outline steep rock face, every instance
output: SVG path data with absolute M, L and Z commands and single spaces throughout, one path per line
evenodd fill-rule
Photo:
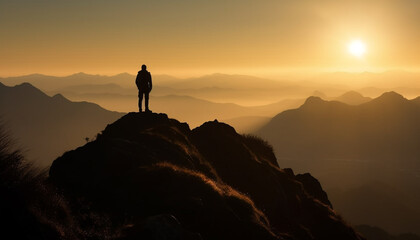
M 125 229 L 121 236 L 130 237 L 150 237 L 153 232 L 175 232 L 181 239 L 361 239 L 351 227 L 347 226 L 331 208 L 328 199 L 317 181 L 309 175 L 302 177 L 294 176 L 293 172 L 280 169 L 270 146 L 257 138 L 239 135 L 232 127 L 216 121 L 207 123 L 191 131 L 188 125 L 169 118 L 164 114 L 152 114 L 130 113 L 108 126 L 96 140 L 65 154 L 54 162 L 50 170 L 50 179 L 71 199 L 84 199 L 83 204 L 89 203 L 90 210 L 108 214 L 115 225 Z M 121 226 L 129 222 L 131 228 Z M 160 231 L 159 226 L 165 230 Z

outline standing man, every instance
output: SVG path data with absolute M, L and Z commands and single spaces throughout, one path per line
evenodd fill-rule
M 138 104 L 139 110 L 139 112 L 142 112 L 142 105 L 143 95 L 144 93 L 145 99 L 145 112 L 151 112 L 149 109 L 149 94 L 152 89 L 152 81 L 151 74 L 145 69 L 147 69 L 146 65 L 142 65 L 141 69 L 142 70 L 138 72 L 138 74 L 136 78 L 136 84 L 138 88 L 139 92 L 138 94 L 139 100 Z

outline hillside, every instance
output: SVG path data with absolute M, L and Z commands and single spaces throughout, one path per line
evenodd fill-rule
M 55 184 L 74 205 L 76 209 L 82 206 L 90 211 L 108 216 L 113 226 L 122 228 L 122 235 L 129 239 L 158 239 L 150 237 L 160 235 L 163 240 L 170 236 L 179 239 L 361 239 L 333 210 L 326 194 L 317 180 L 308 174 L 296 175 L 289 169 L 280 169 L 270 146 L 258 138 L 240 135 L 230 126 L 216 121 L 207 122 L 191 131 L 188 125 L 169 118 L 164 114 L 129 113 L 107 127 L 94 141 L 67 153 L 54 161 L 50 169 L 50 181 Z
M 81 145 L 86 142 L 85 138 L 92 138 L 109 123 L 114 121 L 119 118 L 123 114 L 108 111 L 95 104 L 84 102 L 72 102 L 58 94 L 52 97 L 45 94 L 30 84 L 26 83 L 12 87 L 6 86 L 0 83 L 0 116 L 9 133 L 22 147 L 26 156 L 37 163 L 44 167 L 49 166 L 54 159 L 66 151 Z
M 325 101 L 316 97 L 310 97 L 300 108 L 283 112 L 274 117 L 270 122 L 256 133 L 273 144 L 280 166 L 292 168 L 298 172 L 310 172 L 319 179 L 332 197 L 333 203 L 352 223 L 375 225 L 393 233 L 406 232 L 418 232 L 420 219 L 418 203 L 420 199 L 420 184 L 418 177 L 420 166 L 420 124 L 420 107 L 416 100 L 408 100 L 394 92 L 388 92 L 366 103 L 354 106 L 334 101 Z M 381 189 L 383 185 L 391 191 L 387 194 L 383 194 Z M 372 190 L 360 191 L 366 188 L 367 183 Z

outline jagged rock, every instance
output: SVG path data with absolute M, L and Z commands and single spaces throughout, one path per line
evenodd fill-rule
M 332 207 L 332 205 L 328 198 L 328 197 L 325 191 L 324 192 L 320 183 L 316 178 L 312 177 L 310 173 L 306 173 L 304 174 L 300 174 L 296 175 L 296 179 L 303 184 L 304 187 L 307 193 L 315 198 L 319 200 L 323 203 L 331 207 Z

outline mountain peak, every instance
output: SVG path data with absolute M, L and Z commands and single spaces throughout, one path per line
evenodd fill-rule
M 75 73 L 68 76 L 69 77 L 83 77 L 90 76 L 90 75 L 83 72 L 77 72 L 79 73 Z
M 389 91 L 391 92 L 386 92 L 382 94 L 382 95 L 372 101 L 381 102 L 398 102 L 409 101 L 400 94 L 393 91 Z
M 364 97 L 363 95 L 358 92 L 354 91 L 350 91 L 346 92 L 339 97 Z
M 124 73 L 120 73 L 113 76 L 116 77 L 130 77 L 130 78 L 134 76 L 134 75 L 131 74 L 126 72 L 122 72 Z
M 394 98 L 405 99 L 402 95 L 394 91 L 389 91 L 391 92 L 386 92 L 381 95 L 380 97 L 385 97 Z
M 10 88 L 18 92 L 19 92 L 22 94 L 37 94 L 38 96 L 47 97 L 48 97 L 45 93 L 31 84 L 27 82 L 25 82 Z
M 327 95 L 324 93 L 318 90 L 314 91 L 312 94 L 312 96 L 317 97 L 324 99 L 327 98 Z
M 37 89 L 36 87 L 31 84 L 27 82 L 23 82 L 25 83 L 22 83 L 18 85 L 15 86 L 18 88 L 32 88 Z
M 193 132 L 199 132 L 208 134 L 231 135 L 237 135 L 237 133 L 235 129 L 229 125 L 227 124 L 218 122 L 218 120 L 213 120 L 215 121 L 210 121 L 205 123 L 198 127 L 193 130 Z
M 311 96 L 307 98 L 305 102 L 302 106 L 307 105 L 319 104 L 326 103 L 324 102 L 326 101 L 321 98 L 317 96 Z
M 336 98 L 334 99 L 337 101 L 345 103 L 351 105 L 358 105 L 371 101 L 371 98 L 363 96 L 363 95 L 358 92 L 354 91 L 348 91 Z
M 54 100 L 65 102 L 71 102 L 61 94 L 57 94 L 52 97 Z

